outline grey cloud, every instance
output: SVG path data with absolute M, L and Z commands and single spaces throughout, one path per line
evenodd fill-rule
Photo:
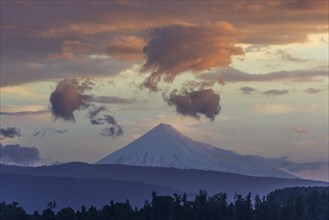
M 66 129 L 62 130 L 46 127 L 43 128 L 43 129 L 34 133 L 33 136 L 45 137 L 47 135 L 60 134 L 65 133 L 69 130 Z
M 92 99 L 93 103 L 94 102 L 106 104 L 132 104 L 136 103 L 136 99 L 128 99 L 119 97 L 111 96 L 97 96 Z
M 169 106 L 175 106 L 178 114 L 185 116 L 190 116 L 196 119 L 200 119 L 201 115 L 203 115 L 213 121 L 220 112 L 221 107 L 220 104 L 220 96 L 211 89 L 204 89 L 206 90 L 194 91 L 188 91 L 184 90 L 179 93 L 176 89 L 170 93 L 168 97 L 164 96 L 165 101 L 167 102 Z
M 95 85 L 92 81 L 88 80 L 68 79 L 64 79 L 57 84 L 55 91 L 51 94 L 50 98 L 52 115 L 53 115 L 55 119 L 63 119 L 64 121 L 75 122 L 74 111 L 79 110 L 83 110 L 87 111 L 87 117 L 92 125 L 101 125 L 106 126 L 102 129 L 101 136 L 110 136 L 114 138 L 119 136 L 123 134 L 123 131 L 121 127 L 117 122 L 114 117 L 109 114 L 110 110 L 104 106 L 97 107 L 94 103 L 95 101 L 93 96 L 91 92 Z M 124 101 L 117 98 L 109 97 L 104 97 L 102 98 L 96 98 L 96 101 L 110 101 L 111 99 L 117 101 Z M 37 132 L 36 135 L 42 134 L 42 132 Z
M 37 148 L 33 147 L 26 147 L 18 145 L 6 145 L 4 146 L 0 145 L 0 153 L 1 151 L 0 157 L 0 161 L 3 163 L 15 164 L 22 165 L 32 165 L 32 164 L 41 160 L 39 151 Z
M 247 47 L 245 50 L 246 53 L 256 52 L 265 51 L 263 50 L 268 49 L 270 48 L 269 45 L 263 44 L 252 44 L 252 45 Z
M 105 126 L 102 130 L 100 134 L 105 137 L 110 137 L 115 138 L 123 134 L 123 130 L 114 117 L 109 114 L 110 110 L 104 106 L 98 107 L 94 106 L 93 108 L 89 109 L 88 117 L 91 124 L 99 126 L 99 125 L 103 125 Z
M 274 89 L 270 90 L 263 92 L 263 95 L 272 96 L 276 96 L 288 94 L 290 92 L 287 90 L 281 90 Z
M 17 137 L 21 137 L 22 136 L 21 131 L 19 128 L 13 127 L 9 127 L 5 128 L 0 128 L 0 137 L 1 137 L 0 139 L 13 138 Z
M 240 88 L 240 91 L 244 94 L 250 94 L 256 92 L 254 91 L 258 91 L 257 90 L 251 87 L 246 87 L 248 86 Z
M 320 89 L 312 88 L 307 88 L 309 89 L 305 90 L 305 93 L 312 94 L 316 94 L 324 90 Z
M 55 119 L 62 119 L 66 121 L 75 121 L 74 115 L 74 111 L 79 110 L 83 110 L 88 108 L 92 99 L 92 94 L 85 94 L 92 89 L 94 85 L 91 81 L 87 80 L 80 82 L 76 79 L 66 79 L 59 82 L 56 87 L 55 91 L 52 92 L 50 98 L 52 115 L 53 115 Z

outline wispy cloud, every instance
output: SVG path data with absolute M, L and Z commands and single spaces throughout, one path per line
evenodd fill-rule
M 39 98 L 43 96 L 41 95 L 36 93 L 30 89 L 26 87 L 22 86 L 10 86 L 12 87 L 1 88 L 1 94 L 4 95 L 16 95 L 22 97 L 26 97 Z M 1 78 L 5 80 L 3 76 Z
M 62 59 L 68 61 L 74 60 L 75 59 L 79 56 L 87 56 L 89 51 L 89 53 L 97 51 L 97 49 L 92 45 L 91 44 L 78 41 L 64 41 L 61 48 L 61 52 L 59 53 L 51 53 L 47 55 L 52 59 Z
M 34 133 L 33 136 L 45 137 L 46 135 L 61 134 L 65 133 L 69 130 L 65 129 L 62 130 L 58 129 L 57 129 L 46 127 L 43 128 L 43 129 Z
M 309 61 L 310 60 L 304 59 L 303 59 L 296 57 L 293 56 L 287 52 L 283 50 L 278 50 L 277 53 L 280 57 L 282 61 L 294 62 L 299 63 L 304 63 Z
M 13 116 L 23 116 L 34 115 L 47 114 L 51 112 L 48 110 L 42 110 L 40 111 L 27 111 L 11 112 L 0 112 L 0 115 Z
M 305 70 L 283 71 L 266 73 L 264 74 L 252 74 L 245 72 L 240 71 L 236 69 L 232 68 L 225 69 L 218 72 L 208 73 L 201 75 L 200 78 L 207 80 L 216 80 L 220 77 L 224 77 L 225 82 L 260 82 L 283 81 L 309 82 L 318 79 L 318 77 L 328 77 L 328 67 L 324 68 Z
M 127 61 L 142 60 L 143 58 L 143 48 L 146 43 L 144 39 L 134 36 L 121 36 L 112 41 L 109 46 L 107 46 L 106 50 L 107 54 L 116 59 L 119 59 Z
M 306 112 L 312 112 L 316 111 L 317 107 L 316 105 L 312 104 L 305 105 L 299 104 L 259 104 L 254 107 L 254 108 L 257 113 L 270 115 L 285 114 L 293 112 L 299 112 L 297 111 Z
M 263 92 L 263 95 L 271 96 L 275 96 L 284 95 L 288 94 L 290 92 L 287 90 L 281 90 L 273 89 L 271 90 L 270 90 Z
M 257 92 L 257 90 L 251 87 L 245 86 L 247 87 L 244 87 L 240 88 L 240 91 L 244 94 L 251 94 L 255 92 L 256 90 Z
M 307 88 L 309 89 L 305 90 L 305 93 L 312 94 L 316 94 L 324 90 L 320 89 L 312 88 Z
M 311 170 L 320 169 L 329 165 L 328 162 L 313 162 L 297 163 L 290 160 L 289 159 L 288 157 L 272 158 L 263 158 L 256 156 L 248 156 L 265 164 L 263 165 L 269 166 L 280 169 L 285 169 L 292 172 L 300 171 L 305 170 Z
M 293 128 L 293 132 L 296 133 L 301 133 L 302 134 L 309 133 L 309 131 L 306 127 L 299 125 L 301 126 L 297 126 Z
M 94 102 L 106 104 L 133 104 L 137 102 L 137 100 L 135 99 L 129 99 L 120 97 L 112 96 L 95 96 L 92 101 Z

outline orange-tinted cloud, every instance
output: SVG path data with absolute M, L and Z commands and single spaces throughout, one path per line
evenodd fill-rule
M 226 22 L 220 22 L 212 25 L 173 25 L 152 29 L 149 33 L 146 45 L 143 50 L 146 57 L 146 61 L 142 68 L 142 72 L 151 72 L 143 84 L 147 88 L 153 91 L 158 90 L 157 85 L 162 79 L 166 82 L 172 82 L 181 72 L 190 71 L 196 73 L 216 67 L 226 67 L 232 62 L 231 57 L 235 55 L 244 55 L 243 49 L 234 45 L 241 36 L 240 31 L 230 24 Z
M 6 13 L 2 14 L 0 27 L 1 33 L 2 62 L 7 64 L 1 69 L 2 77 L 1 86 L 8 85 L 13 85 L 44 80 L 59 79 L 92 73 L 97 76 L 103 76 L 107 74 L 105 69 L 115 75 L 121 67 L 99 69 L 101 65 L 74 63 L 82 52 L 87 52 L 74 49 L 72 43 L 63 44 L 61 52 L 57 47 L 63 42 L 79 42 L 88 44 L 105 51 L 109 45 L 110 50 L 109 54 L 115 58 L 133 61 L 139 57 L 135 41 L 131 42 L 125 47 L 110 39 L 119 39 L 123 36 L 146 36 L 149 30 L 162 30 L 166 28 L 176 26 L 189 27 L 188 24 L 195 28 L 208 27 L 216 29 L 216 22 L 223 20 L 233 25 L 244 37 L 239 38 L 233 37 L 227 53 L 240 54 L 240 51 L 234 51 L 231 44 L 235 42 L 262 45 L 306 42 L 308 34 L 328 32 L 328 1 L 294 0 L 290 1 L 280 0 L 256 1 L 246 0 L 244 1 L 174 1 L 128 1 L 123 3 L 115 1 L 84 1 L 79 3 L 68 1 L 51 1 L 41 2 L 29 1 L 28 5 L 19 4 L 9 1 L 2 2 L 1 6 Z M 209 49 L 208 41 L 201 50 L 192 51 L 194 56 L 179 65 L 176 69 L 196 71 L 218 65 L 224 66 L 230 59 L 216 59 L 217 55 L 212 60 L 202 54 L 202 61 L 196 64 L 197 52 Z M 150 87 L 154 86 L 159 79 L 158 75 L 152 75 L 146 83 Z M 162 74 L 163 80 L 172 80 L 175 74 Z M 52 58 L 58 59 L 47 60 L 49 53 Z M 155 68 L 153 61 L 150 68 Z M 289 57 L 296 61 L 300 61 L 293 57 Z M 91 65 L 94 70 L 88 69 Z M 199 39 L 194 42 L 198 44 Z M 171 60 L 167 58 L 166 63 Z
M 63 59 L 68 61 L 72 60 L 76 58 L 77 54 L 89 52 L 87 51 L 97 51 L 97 50 L 93 45 L 86 43 L 78 41 L 64 41 L 63 45 L 62 43 L 61 53 L 52 53 L 48 54 L 49 57 L 53 59 Z
M 146 42 L 142 39 L 134 36 L 123 36 L 116 39 L 110 43 L 106 50 L 109 55 L 117 59 L 126 60 L 126 61 L 141 60 L 143 56 L 143 48 Z

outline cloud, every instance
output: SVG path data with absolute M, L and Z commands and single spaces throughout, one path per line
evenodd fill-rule
M 136 99 L 129 99 L 113 96 L 99 96 L 95 97 L 91 100 L 94 102 L 106 104 L 131 104 L 136 103 Z
M 301 133 L 302 134 L 309 133 L 309 130 L 303 126 L 296 126 L 298 127 L 294 127 L 293 130 L 294 133 Z
M 235 55 L 244 55 L 242 48 L 235 46 L 235 44 L 241 36 L 241 32 L 229 23 L 223 21 L 212 25 L 171 25 L 152 29 L 149 33 L 146 41 L 147 43 L 143 50 L 146 57 L 146 61 L 142 68 L 142 72 L 151 72 L 144 82 L 143 86 L 153 91 L 158 91 L 158 83 L 162 80 L 166 82 L 172 82 L 181 72 L 190 71 L 197 73 L 217 67 L 226 67 L 232 62 L 231 57 Z
M 1 151 L 0 158 L 0 162 L 2 163 L 9 164 L 28 165 L 32 165 L 32 164 L 41 160 L 39 151 L 37 148 L 33 147 L 26 147 L 18 145 L 6 145 L 4 146 L 0 145 L 0 153 Z
M 38 136 L 43 138 L 44 137 L 49 134 L 52 135 L 56 133 L 57 134 L 62 134 L 67 132 L 68 130 L 66 129 L 62 130 L 46 127 L 43 128 L 43 129 L 34 133 L 33 136 Z
M 298 163 L 291 161 L 288 157 L 272 158 L 263 158 L 261 157 L 248 155 L 247 157 L 257 160 L 261 163 L 262 163 L 266 166 L 268 166 L 279 169 L 285 169 L 292 172 L 300 171 L 305 170 L 311 170 L 320 169 L 329 165 L 328 162 L 314 162 Z
M 35 115 L 43 114 L 47 114 L 50 112 L 47 110 L 42 110 L 38 111 L 27 111 L 11 112 L 0 112 L 0 115 L 13 116 L 20 116 Z
M 95 84 L 88 80 L 80 82 L 76 79 L 66 79 L 59 82 L 56 87 L 55 91 L 52 92 L 50 97 L 51 107 L 51 112 L 55 119 L 62 119 L 65 121 L 75 121 L 74 115 L 74 111 L 79 110 L 83 110 L 88 108 L 92 99 L 92 94 L 86 94 L 86 92 L 91 90 Z
M 1 137 L 0 139 L 13 138 L 20 137 L 22 136 L 21 131 L 19 128 L 12 127 L 8 127 L 6 128 L 0 128 L 0 137 Z
M 188 91 L 184 90 L 179 93 L 176 89 L 170 93 L 168 97 L 163 96 L 165 100 L 169 106 L 176 106 L 176 112 L 184 116 L 190 116 L 196 119 L 200 119 L 201 115 L 203 115 L 213 121 L 220 112 L 221 107 L 220 104 L 220 96 L 211 89 L 204 89 L 206 90 L 194 91 Z
M 62 53 L 52 53 L 48 54 L 49 57 L 53 59 L 63 59 L 69 61 L 70 61 L 76 58 L 77 54 L 86 53 L 92 51 L 94 52 L 98 50 L 92 45 L 91 44 L 78 41 L 64 41 L 62 45 L 61 52 Z
M 255 106 L 255 110 L 257 113 L 270 115 L 285 114 L 293 112 L 301 111 L 302 112 L 314 112 L 317 108 L 317 106 L 312 104 L 305 105 L 297 104 L 260 104 Z
M 279 8 L 285 9 L 289 9 L 299 11 L 310 10 L 310 9 L 322 11 L 324 6 L 325 7 L 329 5 L 324 1 L 303 0 L 297 0 L 287 1 L 281 0 L 279 6 Z
M 328 33 L 327 11 L 328 1 L 292 1 L 230 1 L 193 1 L 188 4 L 184 1 L 176 2 L 143 1 L 143 2 L 130 1 L 123 4 L 118 1 L 86 1 L 78 5 L 65 1 L 48 1 L 41 5 L 33 1 L 29 2 L 29 6 L 16 4 L 11 1 L 3 1 L 2 6 L 7 13 L 3 16 L 1 24 L 1 47 L 3 51 L 1 61 L 7 65 L 1 65 L 1 87 L 12 85 L 17 85 L 29 82 L 56 80 L 70 77 L 85 76 L 95 76 L 100 77 L 112 75 L 129 68 L 127 62 L 120 62 L 119 59 L 135 61 L 137 57 L 136 42 L 130 43 L 128 48 L 119 43 L 132 36 L 144 38 L 147 31 L 175 25 L 180 26 L 188 26 L 186 22 L 193 23 L 193 27 L 202 27 L 205 21 L 211 26 L 221 20 L 228 21 L 240 30 L 244 37 L 238 39 L 240 43 L 248 43 L 262 45 L 300 43 L 305 42 L 310 33 Z M 91 61 L 79 63 L 81 54 L 87 54 L 98 52 L 93 49 L 101 48 L 103 56 L 108 46 L 110 47 L 110 55 L 116 59 L 108 59 L 101 62 Z M 213 42 L 207 41 L 204 48 Z M 233 43 L 237 42 L 233 36 Z M 189 38 L 194 38 L 192 33 Z
M 88 116 L 91 124 L 94 125 L 105 125 L 100 134 L 105 137 L 110 137 L 115 138 L 123 134 L 123 131 L 121 127 L 117 122 L 115 118 L 109 114 L 110 112 L 111 111 L 104 106 L 100 106 L 102 107 L 93 107 L 93 108 L 89 110 L 89 112 Z
M 143 46 L 145 45 L 145 41 L 142 39 L 135 36 L 123 36 L 116 39 L 110 43 L 106 50 L 109 55 L 114 58 L 123 60 L 128 61 L 141 60 L 143 57 Z
M 244 94 L 250 94 L 256 92 L 254 91 L 258 91 L 257 90 L 251 87 L 244 87 L 240 88 L 240 91 Z
M 270 165 L 275 167 L 283 169 L 287 169 L 289 171 L 293 172 L 305 170 L 312 170 L 319 169 L 323 167 L 325 167 L 329 165 L 328 162 L 318 162 L 300 163 L 296 163 L 292 161 L 288 160 L 288 157 L 283 157 L 279 158 L 270 158 L 269 161 Z
M 240 71 L 236 69 L 232 68 L 227 68 L 215 73 L 207 73 L 198 77 L 204 80 L 216 80 L 220 77 L 224 77 L 226 82 L 259 82 L 282 81 L 288 81 L 309 82 L 316 79 L 318 77 L 328 77 L 328 72 L 327 67 L 324 68 L 305 70 L 283 71 L 266 73 L 267 74 L 252 74 Z
M 287 52 L 282 50 L 278 50 L 277 53 L 283 61 L 286 61 L 298 63 L 304 63 L 310 61 L 306 59 L 303 59 L 296 57 L 293 56 Z
M 95 85 L 91 80 L 65 79 L 57 84 L 55 91 L 51 93 L 50 99 L 51 105 L 51 110 L 52 114 L 55 119 L 62 119 L 68 122 L 75 122 L 74 112 L 77 110 L 83 110 L 87 111 L 87 117 L 92 125 L 107 125 L 102 129 L 101 134 L 103 136 L 110 136 L 114 138 L 119 136 L 123 134 L 123 131 L 121 127 L 117 122 L 114 117 L 109 114 L 110 110 L 104 106 L 97 107 L 94 102 L 105 101 L 111 101 L 122 102 L 123 100 L 117 97 L 96 97 L 96 101 L 94 100 L 94 96 L 90 93 Z M 36 135 L 42 134 L 42 132 L 37 132 Z M 57 130 L 57 133 L 63 132 Z
M 7 95 L 7 94 L 23 97 L 29 98 L 27 97 L 34 98 L 38 98 L 42 97 L 38 94 L 37 94 L 30 89 L 23 86 L 10 86 L 12 87 L 1 88 L 1 94 L 3 95 Z M 1 81 L 3 80 L 2 78 Z
M 324 90 L 320 89 L 312 88 L 307 88 L 309 89 L 305 90 L 305 93 L 312 94 L 316 94 Z
M 272 96 L 276 96 L 288 94 L 290 92 L 287 90 L 283 90 L 271 89 L 273 90 L 269 90 L 262 93 L 263 95 Z

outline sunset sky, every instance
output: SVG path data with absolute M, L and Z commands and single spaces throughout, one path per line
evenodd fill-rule
M 299 0 L 237 1 L 85 1 L 1 1 L 1 128 L 16 127 L 22 134 L 11 137 L 1 136 L 1 144 L 36 148 L 40 153 L 38 160 L 34 165 L 73 161 L 83 161 L 92 163 L 136 139 L 161 122 L 170 124 L 191 138 L 245 155 L 256 155 L 288 161 L 305 165 L 289 171 L 301 177 L 328 180 L 328 112 L 328 1 Z M 93 121 L 90 112 L 101 107 L 111 120 Z M 65 118 L 59 111 L 70 100 L 78 107 Z M 71 95 L 72 99 L 61 96 L 60 90 L 65 83 L 75 90 L 62 94 Z M 122 129 L 123 133 L 103 134 L 107 126 Z M 86 100 L 75 100 L 77 94 L 85 95 Z M 63 79 L 78 79 L 72 87 L 73 81 Z M 87 89 L 84 83 L 89 83 Z

